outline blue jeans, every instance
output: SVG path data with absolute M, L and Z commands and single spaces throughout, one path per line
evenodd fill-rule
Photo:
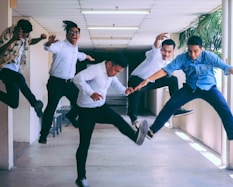
M 208 91 L 197 88 L 196 90 L 192 90 L 189 86 L 185 84 L 184 87 L 179 90 L 174 94 L 171 97 L 160 112 L 156 119 L 150 128 L 154 133 L 155 133 L 160 130 L 173 114 L 176 110 L 186 103 L 194 99 L 198 99 L 199 98 L 204 100 L 210 104 L 215 110 L 218 114 L 221 119 L 229 140 L 233 140 L 233 116 L 229 107 L 225 99 L 219 90 L 214 86 L 209 90 Z

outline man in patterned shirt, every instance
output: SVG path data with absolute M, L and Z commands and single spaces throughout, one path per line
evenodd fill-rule
M 36 38 L 29 40 L 29 35 L 32 30 L 32 24 L 27 20 L 22 19 L 18 21 L 16 26 L 12 26 L 8 28 L 3 31 L 0 37 L 0 67 L 1 69 L 0 74 L 0 78 L 5 86 L 6 92 L 0 90 L 0 100 L 9 106 L 13 108 L 17 108 L 19 104 L 19 89 L 22 93 L 29 102 L 32 107 L 34 107 L 36 113 L 39 118 L 43 115 L 42 109 L 43 107 L 43 103 L 35 97 L 28 86 L 24 77 L 20 71 L 22 66 L 26 64 L 26 60 L 28 48 L 28 45 L 32 45 L 37 43 L 42 40 L 47 38 L 46 34 L 41 34 L 40 38 Z

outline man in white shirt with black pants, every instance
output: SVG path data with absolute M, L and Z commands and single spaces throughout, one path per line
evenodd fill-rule
M 76 102 L 78 94 L 78 88 L 74 85 L 72 81 L 75 75 L 76 71 L 76 66 L 77 60 L 82 61 L 86 59 L 93 61 L 95 60 L 91 56 L 84 54 L 86 53 L 79 52 L 77 42 L 80 37 L 80 29 L 77 24 L 71 21 L 63 21 L 66 33 L 66 39 L 62 41 L 58 41 L 55 35 L 51 35 L 48 40 L 44 45 L 44 49 L 49 52 L 53 52 L 53 61 L 49 72 L 50 76 L 47 84 L 48 96 L 48 101 L 42 120 L 42 128 L 40 134 L 39 143 L 46 144 L 48 135 L 50 130 L 53 118 L 54 113 L 57 107 L 59 101 L 61 97 L 66 96 L 71 103 L 72 108 L 70 114 L 71 114 L 69 119 L 75 127 L 76 123 L 75 118 L 77 114 L 76 111 Z
M 167 33 L 160 33 L 156 38 L 153 45 L 152 44 L 152 49 L 146 52 L 146 56 L 145 60 L 134 69 L 130 76 L 128 83 L 128 87 L 135 87 L 144 80 L 155 72 L 166 66 L 170 61 L 175 49 L 175 42 L 171 39 L 167 39 Z M 130 118 L 133 126 L 138 127 L 139 120 L 137 119 L 140 101 L 141 93 L 147 90 L 151 90 L 167 86 L 169 90 L 170 96 L 175 93 L 178 89 L 178 81 L 177 77 L 173 76 L 166 76 L 162 78 L 155 81 L 151 81 L 144 87 L 140 90 L 135 92 L 128 97 L 128 115 Z M 189 114 L 193 112 L 193 110 L 186 110 L 180 107 L 174 114 L 174 116 L 180 116 Z
M 112 109 L 105 103 L 107 91 L 110 86 L 113 86 L 119 93 L 127 95 L 133 93 L 133 88 L 127 88 L 122 85 L 116 76 L 119 73 L 128 65 L 127 60 L 122 54 L 116 53 L 104 62 L 89 66 L 88 68 L 80 72 L 76 75 L 74 79 L 74 83 L 79 89 L 79 93 L 77 103 L 79 107 L 79 116 L 78 120 L 79 128 L 80 139 L 79 146 L 76 153 L 77 169 L 78 174 L 77 179 L 75 183 L 80 187 L 88 187 L 86 175 L 86 171 L 85 167 L 90 143 L 92 134 L 96 123 L 103 123 L 112 124 L 119 129 L 121 133 L 127 136 L 134 142 L 140 146 L 143 142 L 148 130 L 148 126 L 147 121 L 143 121 L 139 124 L 139 128 L 136 132 L 121 116 Z

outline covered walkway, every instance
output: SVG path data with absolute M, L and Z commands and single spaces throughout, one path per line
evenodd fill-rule
M 221 186 L 228 187 L 233 187 L 233 171 L 219 168 L 219 162 L 218 155 L 208 151 L 208 148 L 202 146 L 178 130 L 165 127 L 150 141 L 146 139 L 142 146 L 138 146 L 122 135 L 114 127 L 107 124 L 98 124 L 94 132 L 87 162 L 87 175 L 90 187 L 175 187 L 179 186 L 190 187 L 217 187 Z M 50 136 L 46 145 L 35 143 L 27 147 L 18 153 L 15 162 L 15 167 L 11 170 L 0 170 L 0 187 L 75 187 L 76 171 L 75 153 L 79 142 L 79 131 L 71 126 L 63 127 L 63 132 L 54 138 Z M 144 117 L 151 123 L 155 117 L 150 116 Z M 214 162 L 210 161 L 205 157 L 210 157 Z M 130 120 L 126 116 L 126 120 Z

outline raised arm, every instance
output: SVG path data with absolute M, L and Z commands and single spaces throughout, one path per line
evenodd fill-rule
M 154 43 L 155 48 L 157 48 L 157 49 L 161 47 L 160 44 L 161 46 L 161 41 L 167 38 L 168 38 L 167 35 L 169 33 L 162 33 L 158 35 L 157 35 L 155 40 Z
M 15 27 L 14 29 L 13 36 L 7 43 L 3 44 L 0 48 L 0 56 L 4 55 L 5 52 L 10 49 L 12 43 L 18 40 L 21 40 L 23 33 L 22 29 L 19 27 Z M 3 33 L 2 33 L 1 38 L 6 36 L 3 35 L 5 34 Z

